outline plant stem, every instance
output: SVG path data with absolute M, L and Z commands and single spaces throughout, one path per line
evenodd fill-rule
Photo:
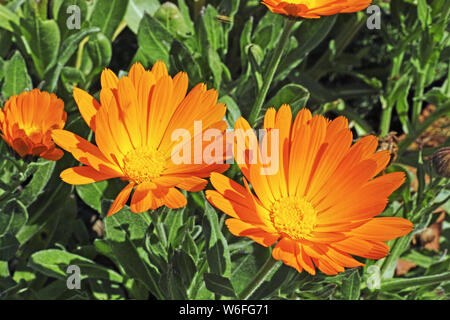
M 383 109 L 380 122 L 380 136 L 383 137 L 387 135 L 389 133 L 391 120 L 392 116 L 393 106 L 389 106 L 384 109 Z
M 396 264 L 397 266 L 397 261 L 400 256 L 404 251 L 406 247 L 412 239 L 412 235 L 410 234 L 400 238 L 396 239 L 394 243 L 391 248 L 390 253 L 385 259 L 381 268 L 381 275 L 382 279 L 390 279 L 394 276 L 395 270 Z
M 392 290 L 397 290 L 413 286 L 424 286 L 432 284 L 439 283 L 450 280 L 450 271 L 439 274 L 413 278 L 401 279 L 397 279 L 388 281 L 381 286 L 381 290 L 387 291 Z
M 423 69 L 418 76 L 418 79 L 416 84 L 415 93 L 415 98 L 413 104 L 412 117 L 411 121 L 414 129 L 417 125 L 422 111 L 422 105 L 423 103 L 422 96 L 424 92 L 425 83 L 428 67 L 428 65 L 424 67 L 424 71 Z
M 380 136 L 383 137 L 387 135 L 390 129 L 390 126 L 394 104 L 390 100 L 389 96 L 394 86 L 397 76 L 399 75 L 403 60 L 404 54 L 402 51 L 398 56 L 394 57 L 391 71 L 390 76 L 387 83 L 386 106 L 382 111 L 381 119 L 380 124 L 379 130 L 380 132 Z
M 244 289 L 240 294 L 239 297 L 240 300 L 248 300 L 253 294 L 257 290 L 270 274 L 280 266 L 280 261 L 273 259 L 271 254 L 268 259 L 263 266 L 258 272 L 254 278 Z
M 253 127 L 257 121 L 262 107 L 277 69 L 279 64 L 285 48 L 288 42 L 291 32 L 296 21 L 291 19 L 286 19 L 286 20 L 283 32 L 268 66 L 266 73 L 263 80 L 263 84 L 258 94 L 255 102 L 251 110 L 249 118 L 249 122 Z

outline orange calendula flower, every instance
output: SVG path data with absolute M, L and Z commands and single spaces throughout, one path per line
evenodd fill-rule
M 340 13 L 345 13 L 356 12 L 364 9 L 369 6 L 372 0 L 298 0 L 265 0 L 261 2 L 268 7 L 272 12 L 293 17 L 312 18 L 319 18 L 326 15 L 332 15 Z
M 19 95 L 14 95 L 9 98 L 3 109 L 0 109 L 0 129 L 2 138 L 22 157 L 29 155 L 34 156 L 38 156 L 50 160 L 59 160 L 63 155 L 63 151 L 55 147 L 51 137 L 52 130 L 57 129 L 62 129 L 66 121 L 67 115 L 64 109 L 64 102 L 55 95 L 47 92 L 42 92 L 36 88 L 31 91 L 24 92 Z
M 203 131 L 212 128 L 225 132 L 227 125 L 222 119 L 226 111 L 226 106 L 217 103 L 218 93 L 214 90 L 207 90 L 204 84 L 197 85 L 186 95 L 188 87 L 188 75 L 182 72 L 173 77 L 169 76 L 165 64 L 158 61 L 151 71 L 145 70 L 141 64 L 135 64 L 130 70 L 129 74 L 119 79 L 111 70 L 105 69 L 101 76 L 100 102 L 81 89 L 74 88 L 74 98 L 85 121 L 95 133 L 95 145 L 69 131 L 57 130 L 53 132 L 53 140 L 64 149 L 72 153 L 74 157 L 84 165 L 67 169 L 61 173 L 61 178 L 69 184 L 80 185 L 118 177 L 129 182 L 116 198 L 107 215 L 114 214 L 125 205 L 134 189 L 130 207 L 133 212 L 142 212 L 165 205 L 170 208 L 178 208 L 186 205 L 186 198 L 177 188 L 189 191 L 200 191 L 208 184 L 204 178 L 209 176 L 212 171 L 224 172 L 229 166 L 225 164 L 207 164 L 199 160 L 176 165 L 172 160 L 172 150 L 179 141 L 173 141 L 173 131 L 182 130 L 192 137 L 195 121 L 201 121 Z M 185 142 L 190 145 L 191 139 Z
M 343 271 L 345 267 L 355 267 L 363 265 L 350 255 L 379 260 L 388 254 L 389 247 L 383 242 L 408 234 L 413 226 L 410 221 L 397 217 L 375 217 L 383 211 L 388 201 L 388 196 L 404 182 L 404 174 L 400 172 L 391 173 L 375 178 L 388 164 L 390 156 L 388 151 L 376 152 L 378 142 L 376 136 L 367 136 L 352 145 L 352 134 L 348 127 L 347 119 L 343 117 L 330 121 L 320 115 L 312 116 L 309 110 L 303 108 L 292 123 L 291 107 L 284 105 L 277 112 L 272 108 L 267 111 L 264 121 L 264 127 L 267 131 L 262 142 L 266 143 L 277 132 L 279 143 L 272 152 L 279 152 L 279 166 L 275 174 L 269 175 L 260 174 L 267 168 L 257 143 L 257 150 L 252 151 L 249 143 L 243 149 L 258 155 L 258 160 L 251 164 L 247 161 L 239 165 L 244 177 L 245 187 L 217 172 L 210 176 L 215 190 L 207 190 L 207 198 L 212 204 L 232 217 L 225 222 L 233 235 L 249 237 L 265 247 L 276 244 L 272 252 L 273 257 L 296 269 L 300 272 L 304 269 L 311 274 L 316 274 L 316 267 L 326 274 L 333 275 Z M 235 130 L 250 130 L 248 122 L 241 118 L 236 123 Z

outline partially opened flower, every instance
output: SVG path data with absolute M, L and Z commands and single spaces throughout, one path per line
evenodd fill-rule
M 218 162 L 207 163 L 195 157 L 197 153 L 190 151 L 197 148 L 192 142 L 195 131 L 194 121 L 201 122 L 202 130 L 215 129 L 224 132 L 227 127 L 223 120 L 226 110 L 225 105 L 217 103 L 218 93 L 214 90 L 207 90 L 204 84 L 197 85 L 186 95 L 188 87 L 188 76 L 184 73 L 179 73 L 173 78 L 169 76 L 165 64 L 158 61 L 151 71 L 147 71 L 139 64 L 135 64 L 131 69 L 128 76 L 124 76 L 119 80 L 113 72 L 107 69 L 101 75 L 100 103 L 87 93 L 78 88 L 74 88 L 74 96 L 81 114 L 86 122 L 95 133 L 95 145 L 69 131 L 61 130 L 54 131 L 53 136 L 56 143 L 69 152 L 84 165 L 67 169 L 61 173 L 61 177 L 65 182 L 76 185 L 85 184 L 118 177 L 129 182 L 127 186 L 117 196 L 108 213 L 110 215 L 118 211 L 125 205 L 134 189 L 130 207 L 133 212 L 142 212 L 165 205 L 171 208 L 178 208 L 186 205 L 186 198 L 177 188 L 189 191 L 200 191 L 208 184 L 204 178 L 209 176 L 212 171 L 223 172 L 229 166 Z M 180 131 L 187 134 L 187 139 L 183 141 L 183 146 L 188 144 L 189 159 L 180 165 L 171 160 L 173 149 L 181 143 L 173 138 L 173 134 Z
M 292 17 L 313 18 L 320 18 L 321 16 L 332 15 L 340 13 L 345 13 L 356 12 L 364 9 L 369 6 L 372 0 L 263 0 L 262 3 L 268 7 L 272 12 Z
M 5 142 L 15 150 L 21 157 L 30 156 L 38 156 L 50 160 L 59 160 L 63 155 L 63 151 L 55 147 L 51 137 L 52 130 L 57 129 L 62 129 L 66 121 L 67 115 L 64 109 L 64 102 L 55 95 L 35 89 L 31 91 L 24 92 L 19 95 L 14 95 L 9 98 L 3 109 L 0 109 L 0 127 L 1 135 Z
M 263 246 L 275 246 L 272 252 L 273 258 L 295 268 L 301 273 L 303 269 L 312 274 L 316 273 L 315 267 L 329 275 L 344 271 L 344 267 L 355 267 L 363 265 L 351 255 L 372 259 L 380 259 L 388 254 L 389 249 L 385 242 L 409 233 L 413 226 L 411 222 L 399 217 L 375 217 L 383 211 L 388 201 L 388 196 L 404 182 L 404 174 L 400 172 L 391 173 L 374 178 L 386 167 L 390 158 L 389 151 L 376 152 L 377 138 L 373 136 L 364 137 L 352 145 L 352 134 L 344 116 L 331 121 L 319 115 L 313 117 L 308 109 L 301 110 L 292 124 L 291 108 L 284 104 L 277 113 L 272 107 L 265 115 L 264 126 L 267 130 L 261 145 L 265 145 L 278 134 L 280 143 L 271 152 L 279 152 L 279 166 L 275 174 L 266 174 L 267 166 L 262 147 L 252 148 L 251 143 L 241 148 L 235 141 L 235 151 L 240 149 L 259 155 L 253 165 L 247 156 L 245 163 L 238 164 L 244 176 L 244 186 L 218 173 L 210 175 L 215 190 L 207 190 L 207 199 L 215 206 L 230 216 L 226 224 L 233 235 L 249 237 Z M 241 118 L 236 122 L 235 131 L 251 129 L 247 121 Z

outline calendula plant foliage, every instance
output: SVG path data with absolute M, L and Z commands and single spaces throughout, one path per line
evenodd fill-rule
M 404 171 L 407 180 L 389 198 L 389 202 L 381 217 L 403 217 L 415 225 L 411 233 L 388 242 L 390 253 L 381 260 L 356 258 L 363 265 L 331 276 L 319 271 L 313 276 L 304 270 L 300 272 L 280 261 L 267 265 L 273 251 L 244 236 L 236 238 L 225 225 L 226 215 L 208 202 L 203 191 L 182 193 L 188 204 L 176 210 L 164 206 L 136 214 L 127 205 L 117 213 L 107 216 L 114 200 L 127 183 L 118 178 L 74 186 L 61 181 L 59 173 L 80 163 L 68 152 L 57 162 L 29 155 L 22 158 L 4 141 L 0 141 L 0 298 L 5 299 L 390 299 L 450 299 L 450 190 L 448 178 L 438 175 L 431 164 L 430 156 L 439 148 L 449 146 L 450 102 L 450 2 L 446 0 L 411 0 L 373 1 L 381 13 L 380 29 L 369 29 L 366 24 L 369 14 L 365 11 L 294 20 L 270 11 L 257 0 L 173 0 L 169 2 L 154 0 L 0 0 L 0 100 L 2 107 L 10 97 L 35 88 L 54 93 L 63 100 L 67 117 L 65 129 L 95 144 L 94 132 L 84 122 L 73 97 L 74 86 L 101 100 L 101 72 L 108 67 L 121 79 L 136 62 L 149 69 L 159 61 L 163 61 L 171 77 L 182 71 L 189 75 L 189 91 L 201 82 L 218 91 L 218 102 L 226 105 L 225 121 L 231 129 L 240 117 L 250 118 L 250 126 L 261 129 L 265 110 L 290 104 L 293 117 L 306 106 L 315 114 L 325 114 L 329 119 L 345 115 L 356 139 L 372 133 L 380 137 L 380 148 L 391 151 L 391 163 L 384 173 Z M 284 42 L 282 55 L 259 111 L 255 113 L 255 102 L 264 89 L 272 67 L 271 60 Z M 68 288 L 69 266 L 79 266 L 81 288 Z M 241 184 L 243 174 L 235 164 L 225 174 Z M 427 245 L 423 234 L 435 229 L 433 246 Z M 402 272 L 400 266 L 405 260 L 414 266 Z M 289 34 L 284 31 L 287 23 L 291 23 Z

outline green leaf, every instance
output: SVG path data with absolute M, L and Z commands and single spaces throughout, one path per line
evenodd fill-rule
M 220 98 L 218 102 L 221 103 L 225 104 L 227 108 L 227 121 L 229 125 L 230 128 L 233 128 L 236 122 L 241 116 L 241 112 L 239 107 L 233 98 L 229 96 L 224 96 Z
M 220 276 L 216 274 L 208 273 L 204 273 L 203 275 L 205 283 L 206 288 L 212 292 L 218 294 L 222 296 L 231 297 L 236 297 L 236 295 L 230 280 L 224 277 Z
M 428 25 L 432 22 L 431 11 L 431 7 L 428 5 L 426 0 L 418 0 L 417 10 L 418 16 L 418 18 L 421 24 L 423 30 L 425 30 Z
M 280 30 L 280 32 L 270 32 L 271 37 L 268 42 L 263 44 L 268 53 L 270 50 L 274 49 L 274 47 L 281 36 L 281 30 L 283 30 L 284 21 L 285 19 L 280 15 L 275 15 L 270 12 L 266 12 L 266 13 L 259 21 L 253 33 L 253 39 L 256 39 L 260 33 L 262 33 L 269 26 L 273 28 L 273 30 Z
M 155 297 L 161 298 L 162 296 L 157 283 L 157 279 L 159 275 L 159 271 L 150 263 L 148 255 L 145 249 L 145 236 L 150 220 L 147 215 L 143 213 L 138 215 L 131 212 L 128 208 L 124 208 L 119 212 L 109 217 L 105 218 L 104 222 L 105 226 L 106 238 L 111 248 L 113 254 L 123 269 L 129 277 L 140 280 L 145 287 L 155 295 Z M 108 208 L 112 203 L 104 201 Z
M 173 257 L 173 261 L 174 269 L 177 271 L 181 278 L 182 283 L 185 289 L 188 289 L 196 273 L 197 269 L 195 264 L 191 256 L 187 253 L 181 250 L 175 250 Z
M 180 233 L 181 229 L 184 224 L 183 213 L 186 207 L 177 210 L 173 210 L 171 209 L 167 210 L 166 217 L 164 221 L 164 225 L 167 229 L 167 233 L 168 243 L 173 247 L 171 248 L 176 249 L 177 245 L 178 245 L 176 241 L 177 238 Z
M 228 1 L 224 0 L 226 1 L 221 1 L 219 5 L 218 10 L 221 14 L 226 16 L 228 17 L 230 21 L 224 25 L 224 33 L 225 37 L 224 42 L 225 44 L 228 43 L 228 37 L 231 30 L 233 29 L 235 20 L 235 16 L 237 13 L 239 9 L 240 5 L 240 0 Z
M 359 273 L 360 272 L 356 269 L 348 273 L 350 274 L 343 280 L 342 286 L 342 290 L 343 298 L 346 300 L 358 300 L 360 295 L 360 287 L 361 281 Z
M 80 268 L 80 279 L 106 279 L 112 281 L 121 283 L 123 281 L 123 277 L 113 270 L 106 268 L 91 260 L 78 255 L 61 250 L 55 249 L 49 249 L 36 252 L 30 258 L 28 265 L 32 268 L 48 276 L 63 280 L 66 280 L 68 276 L 67 271 L 68 266 L 75 265 Z
M 93 209 L 100 213 L 102 210 L 102 199 L 105 191 L 108 186 L 108 181 L 100 181 L 98 182 L 84 185 L 80 185 L 76 186 L 76 190 L 81 199 Z
M 58 81 L 63 68 L 67 63 L 76 51 L 81 41 L 89 35 L 98 32 L 99 28 L 96 27 L 92 28 L 87 28 L 75 33 L 70 36 L 62 43 L 58 56 L 58 60 L 56 66 L 50 70 L 46 73 L 45 78 L 47 82 L 46 89 L 51 92 L 55 91 L 57 86 Z
M 58 57 L 58 63 L 65 65 L 69 60 L 78 48 L 78 46 L 83 39 L 92 34 L 97 33 L 101 30 L 96 27 L 92 28 L 88 28 L 81 30 L 67 38 L 62 44 Z
M 189 6 L 187 5 L 185 0 L 178 0 L 178 6 L 180 10 L 181 15 L 182 15 L 187 26 L 189 30 L 189 33 L 193 34 L 195 33 L 194 24 L 191 18 L 189 10 Z
M 334 16 L 322 17 L 318 22 L 315 18 L 314 21 L 307 20 L 303 21 L 299 28 L 294 32 L 299 43 L 297 47 L 287 53 L 286 57 L 281 60 L 275 80 L 275 82 L 281 81 L 286 78 L 288 74 L 302 62 L 304 58 L 324 40 L 333 28 L 337 19 L 337 15 L 332 15 Z
M 245 24 L 240 37 L 240 48 L 241 60 L 241 64 L 243 68 L 247 65 L 248 56 L 247 51 L 247 46 L 251 44 L 251 38 L 253 26 L 253 17 L 251 17 L 248 20 Z
M 186 290 L 182 287 L 181 275 L 175 270 L 170 263 L 167 267 L 162 270 L 161 275 L 159 282 L 159 286 L 164 295 L 167 299 L 176 300 L 183 300 L 187 299 Z
M 248 69 L 254 78 L 256 85 L 258 92 L 261 88 L 263 84 L 263 77 L 261 67 L 262 62 L 263 64 L 264 53 L 260 46 L 255 44 L 250 44 L 247 48 L 248 56 L 250 63 L 250 67 L 252 68 Z
M 14 29 L 11 24 L 15 24 L 18 25 L 19 23 L 19 18 L 16 13 L 13 12 L 3 5 L 0 5 L 0 28 L 3 29 L 13 32 L 15 30 Z
M 53 20 L 42 21 L 39 17 L 32 15 L 33 17 L 21 18 L 22 39 L 24 40 L 26 48 L 28 49 L 34 63 L 38 76 L 43 80 L 45 72 L 49 70 L 53 67 L 57 60 L 60 43 L 60 32 L 57 23 Z
M 179 9 L 176 5 L 170 2 L 164 2 L 154 14 L 155 18 L 160 21 L 163 26 L 177 38 L 181 40 L 185 38 L 189 35 L 190 31 L 188 26 L 185 21 L 184 18 Z
M 5 70 L 5 62 L 0 56 L 0 82 L 3 79 L 5 71 L 4 68 Z M 0 33 L 0 39 L 1 37 L 1 31 Z M 0 54 L 1 56 L 1 52 Z
M 27 67 L 23 58 L 19 51 L 16 51 L 12 57 L 9 61 L 5 62 L 4 66 L 4 70 L 5 80 L 2 89 L 2 94 L 5 99 L 7 99 L 14 94 L 18 94 L 26 90 L 32 90 L 32 84 L 31 79 L 28 74 Z
M 263 28 L 254 34 L 253 39 L 253 43 L 263 48 L 267 48 L 272 39 L 274 30 L 274 25 L 268 25 Z M 279 33 L 280 29 L 276 29 L 274 33 Z
M 2 210 L 0 214 L 0 237 L 7 233 L 16 234 L 22 227 L 28 219 L 28 214 L 25 206 L 18 200 L 10 200 L 5 206 Z
M 175 40 L 172 44 L 169 55 L 171 71 L 174 73 L 181 71 L 186 72 L 189 76 L 189 78 L 192 83 L 196 83 L 202 81 L 203 75 L 201 68 L 198 62 L 194 59 L 193 54 L 186 45 L 179 41 Z
M 12 234 L 8 233 L 3 236 L 0 237 L 0 261 L 8 261 L 14 257 L 19 247 L 19 243 L 16 237 Z
M 208 43 L 210 48 L 216 52 L 224 46 L 223 29 L 220 23 L 217 18 L 218 14 L 217 10 L 212 6 L 208 4 L 203 14 L 201 27 L 203 31 L 206 35 L 206 39 L 203 40 Z
M 61 77 L 62 81 L 66 87 L 66 88 L 68 92 L 72 92 L 74 84 L 85 82 L 85 76 L 82 71 L 73 67 L 70 67 L 66 66 L 62 69 L 61 73 Z
M 138 33 L 139 24 L 145 13 L 147 13 L 153 16 L 154 14 L 160 6 L 159 0 L 130 0 L 128 4 L 127 10 L 125 14 L 125 20 L 129 28 L 136 34 Z
M 8 294 L 13 294 L 19 290 L 20 289 L 18 283 L 20 281 L 14 281 L 16 280 L 12 278 L 9 270 L 8 261 L 0 261 L 0 292 L 2 296 L 2 300 L 7 300 L 8 298 Z M 24 283 L 22 282 L 21 286 Z
M 68 290 L 66 281 L 57 279 L 59 280 L 57 280 L 53 281 L 46 286 L 40 289 L 33 292 L 33 296 L 35 299 L 44 300 L 48 300 L 69 299 L 64 295 L 66 294 L 72 292 Z M 33 269 L 32 272 L 36 273 Z M 78 290 L 72 290 L 76 292 Z
M 424 268 L 428 268 L 438 259 L 435 257 L 429 256 L 421 253 L 416 250 L 412 250 L 406 254 L 402 255 L 402 259 L 408 261 L 412 262 Z
M 425 276 L 441 273 L 450 270 L 450 257 L 445 258 L 447 259 L 433 263 L 425 272 L 424 275 L 427 275 Z
M 209 48 L 208 51 L 208 61 L 209 67 L 213 75 L 214 81 L 214 88 L 218 89 L 219 91 L 220 87 L 222 81 L 222 77 L 223 69 L 220 57 L 218 53 L 211 48 Z
M 247 286 L 257 273 L 262 267 L 268 258 L 270 253 L 266 248 L 256 244 L 251 243 L 247 244 L 243 243 L 246 244 L 241 248 L 232 252 L 232 270 L 230 279 L 236 292 L 241 292 Z
M 294 269 L 285 265 L 281 261 L 277 261 L 278 266 L 279 267 L 275 266 L 275 270 L 270 277 L 270 279 L 263 282 L 259 288 L 251 295 L 250 300 L 258 300 L 270 298 L 275 295 L 279 292 L 282 286 L 291 279 L 299 273 Z
M 169 62 L 169 53 L 173 37 L 169 31 L 165 29 L 163 25 L 157 20 L 146 13 L 145 14 L 140 23 L 137 37 L 139 46 L 143 53 L 149 60 L 153 65 L 156 61 L 160 60 L 164 61 L 167 65 Z
M 277 109 L 283 104 L 290 104 L 294 116 L 300 109 L 305 107 L 310 95 L 308 90 L 302 86 L 297 84 L 288 84 L 280 89 L 274 97 L 270 99 L 266 106 L 270 107 L 274 107 Z
M 36 171 L 33 175 L 31 180 L 25 187 L 22 191 L 18 199 L 27 207 L 34 202 L 41 193 L 47 184 L 52 174 L 55 167 L 55 161 L 51 161 L 40 159 L 39 162 L 43 163 Z
M 68 8 L 72 6 L 76 6 L 79 10 L 80 25 L 80 29 L 82 30 L 86 28 L 88 24 L 87 13 L 88 15 L 88 8 L 86 0 L 63 0 L 61 4 L 58 9 L 56 18 L 61 34 L 61 39 L 65 39 L 69 36 L 81 31 L 77 29 L 69 29 L 68 22 L 73 23 L 73 19 L 72 15 L 79 12 L 77 11 L 71 11 L 71 7 L 68 14 Z
M 91 17 L 91 26 L 99 27 L 102 32 L 108 39 L 112 39 L 115 32 L 124 17 L 127 8 L 128 2 L 127 0 L 96 0 L 95 5 Z
M 35 251 L 48 247 L 52 241 L 65 241 L 70 237 L 72 232 L 71 228 L 71 224 L 77 212 L 76 203 L 74 198 L 71 194 L 72 186 L 67 184 L 61 184 L 59 180 L 58 186 L 44 190 L 43 194 L 37 198 L 33 204 L 27 207 L 30 218 L 28 222 L 21 229 L 17 235 L 19 242 L 27 248 L 29 254 Z M 48 212 L 51 212 L 51 219 L 49 219 Z M 55 175 L 55 180 L 60 178 Z M 64 223 L 59 222 L 64 221 Z
M 100 279 L 88 279 L 88 283 L 93 295 L 95 299 L 100 300 L 125 300 L 126 298 L 125 290 L 123 288 L 120 284 L 112 282 L 108 280 Z
M 214 208 L 205 199 L 205 216 L 203 220 L 203 228 L 206 240 L 207 241 L 206 252 L 208 264 L 212 273 L 219 275 L 223 275 L 227 277 L 230 275 L 231 264 L 230 255 L 227 242 L 221 231 L 221 227 L 219 226 L 218 215 Z
M 9 273 L 8 263 L 5 261 L 0 261 L 0 278 L 3 278 L 10 277 L 10 271 Z
M 93 64 L 96 68 L 95 71 L 100 71 L 109 64 L 112 56 L 112 48 L 111 43 L 108 38 L 106 38 L 101 32 L 95 36 L 90 38 L 89 42 L 87 43 L 87 47 L 89 55 L 92 60 Z

